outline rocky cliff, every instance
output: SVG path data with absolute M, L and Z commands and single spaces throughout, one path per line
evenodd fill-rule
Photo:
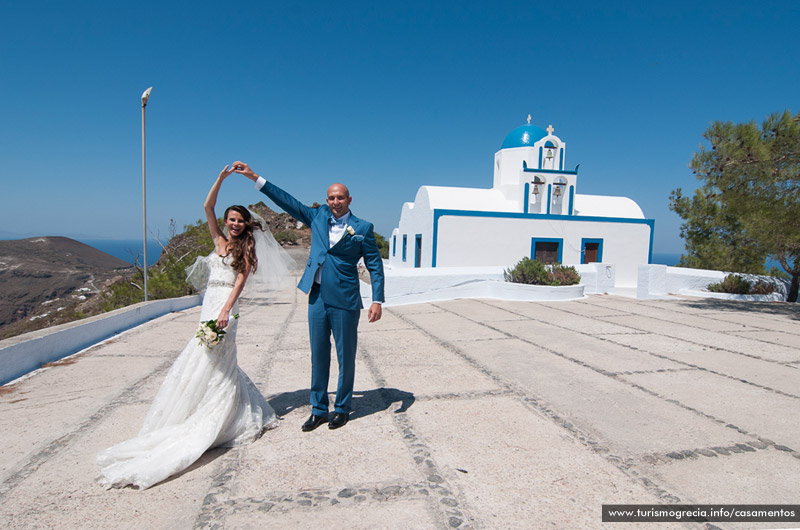
M 79 302 L 97 293 L 109 282 L 131 271 L 130 264 L 87 245 L 69 238 L 52 236 L 0 241 L 0 330 L 12 323 L 24 320 L 47 318 L 72 308 Z

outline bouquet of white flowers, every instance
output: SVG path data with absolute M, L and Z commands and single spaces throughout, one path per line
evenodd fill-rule
M 200 344 L 210 348 L 219 343 L 227 332 L 223 329 L 218 328 L 217 324 L 217 320 L 210 320 L 208 321 L 201 321 L 199 330 L 196 334 Z M 234 314 L 233 316 L 234 320 L 239 318 L 239 314 Z

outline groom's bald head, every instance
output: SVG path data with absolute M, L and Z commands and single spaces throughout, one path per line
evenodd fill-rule
M 349 211 L 349 206 L 352 200 L 347 187 L 340 183 L 335 183 L 328 187 L 326 201 L 334 216 L 337 218 L 341 217 Z
M 327 196 L 330 197 L 332 193 L 337 193 L 342 194 L 347 197 L 349 197 L 349 190 L 344 184 L 338 183 L 334 183 L 328 188 L 327 192 Z

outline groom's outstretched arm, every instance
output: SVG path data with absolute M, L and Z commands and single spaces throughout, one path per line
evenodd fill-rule
M 303 204 L 288 193 L 280 188 L 262 178 L 263 185 L 258 189 L 266 195 L 282 209 L 298 220 L 309 226 L 317 212 L 315 209 Z M 246 164 L 240 161 L 235 161 L 233 165 L 235 171 L 243 175 L 258 184 L 259 180 L 259 176 Z

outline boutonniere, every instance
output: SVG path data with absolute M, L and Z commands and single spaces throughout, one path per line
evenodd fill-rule
M 345 229 L 348 235 L 353 236 L 355 235 L 355 231 L 353 227 L 348 225 Z

